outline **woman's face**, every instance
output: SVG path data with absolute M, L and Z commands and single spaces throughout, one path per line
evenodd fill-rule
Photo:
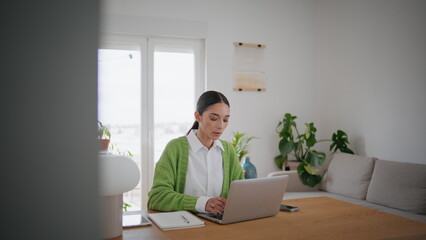
M 217 103 L 212 105 L 201 115 L 197 112 L 195 112 L 195 117 L 199 124 L 199 133 L 203 135 L 201 137 L 213 140 L 217 140 L 222 134 L 228 125 L 228 121 L 230 116 L 230 110 L 229 106 L 224 103 Z

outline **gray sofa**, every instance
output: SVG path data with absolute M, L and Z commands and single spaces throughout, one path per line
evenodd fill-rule
M 314 188 L 309 187 L 302 184 L 295 170 L 291 171 L 282 171 L 270 173 L 268 176 L 285 175 L 289 175 L 290 179 L 287 191 L 284 196 L 284 199 L 291 199 L 311 197 L 325 196 L 364 206 L 418 221 L 426 223 L 426 164 L 420 164 L 388 161 L 370 157 L 340 153 L 335 153 L 327 160 L 322 169 L 319 169 L 323 176 L 323 181 Z

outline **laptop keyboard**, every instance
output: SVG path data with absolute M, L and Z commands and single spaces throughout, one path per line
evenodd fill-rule
M 223 216 L 223 214 L 217 214 L 219 215 L 210 213 L 209 216 L 210 217 L 217 219 L 222 220 Z

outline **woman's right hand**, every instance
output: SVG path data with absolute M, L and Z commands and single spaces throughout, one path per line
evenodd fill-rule
M 206 211 L 215 214 L 222 214 L 224 211 L 226 203 L 226 198 L 222 197 L 218 197 L 216 198 L 210 198 L 207 202 L 205 208 Z

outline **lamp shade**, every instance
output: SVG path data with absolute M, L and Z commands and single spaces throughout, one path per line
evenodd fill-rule
M 131 190 L 138 184 L 140 177 L 140 173 L 139 169 L 137 165 L 131 158 L 119 155 L 107 153 L 105 154 L 99 154 L 99 157 L 100 195 L 104 196 L 108 196 L 120 194 Z

